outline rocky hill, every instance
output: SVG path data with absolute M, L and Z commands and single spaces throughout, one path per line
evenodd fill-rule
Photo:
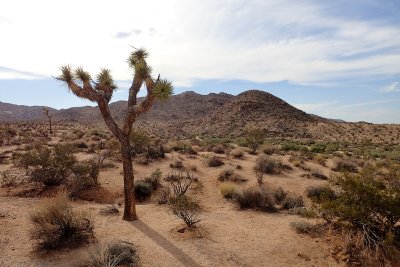
M 195 136 L 225 136 L 236 137 L 241 135 L 246 127 L 253 127 L 262 128 L 268 137 L 322 140 L 334 141 L 339 140 L 354 142 L 369 140 L 380 142 L 400 143 L 400 125 L 384 125 L 365 123 L 350 123 L 328 119 L 306 113 L 290 105 L 281 99 L 263 91 L 251 90 L 235 96 L 225 93 L 202 95 L 192 92 L 186 92 L 172 96 L 167 102 L 156 102 L 151 111 L 141 117 L 135 125 L 158 136 L 172 138 L 181 138 Z M 103 121 L 97 107 L 86 106 L 59 110 L 49 109 L 55 121 L 74 121 L 88 123 L 99 123 L 103 125 Z M 0 102 L 0 121 L 46 121 L 42 111 L 42 107 L 31 107 L 14 105 Z M 118 122 L 123 120 L 126 108 L 126 101 L 119 101 L 110 104 L 110 109 L 113 116 Z

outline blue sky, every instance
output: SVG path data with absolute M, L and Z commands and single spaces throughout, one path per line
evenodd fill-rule
M 0 12 L 0 33 L 2 37 L 0 53 L 0 101 L 17 104 L 32 105 L 45 105 L 57 108 L 94 104 L 76 98 L 64 87 L 52 78 L 58 75 L 60 65 L 82 66 L 94 75 L 103 67 L 110 68 L 119 87 L 114 96 L 113 101 L 127 99 L 127 91 L 132 73 L 125 62 L 132 46 L 148 48 L 154 72 L 172 80 L 175 86 L 175 93 L 191 90 L 203 94 L 222 92 L 236 94 L 249 89 L 259 89 L 272 93 L 304 111 L 326 117 L 355 121 L 366 121 L 380 123 L 400 123 L 400 2 L 393 0 L 314 1 L 278 0 L 243 0 L 195 1 L 188 0 L 144 1 L 134 1 L 122 0 L 113 5 L 108 1 L 46 1 L 11 0 L 3 2 Z

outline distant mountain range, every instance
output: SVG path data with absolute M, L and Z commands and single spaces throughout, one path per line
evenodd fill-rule
M 251 90 L 235 96 L 225 93 L 201 95 L 191 91 L 172 96 L 168 101 L 156 103 L 148 113 L 139 118 L 137 125 L 158 136 L 175 137 L 187 137 L 195 135 L 206 136 L 225 136 L 236 137 L 241 135 L 246 127 L 255 127 L 264 129 L 267 136 L 287 138 L 302 138 L 334 141 L 338 139 L 352 141 L 370 140 L 376 142 L 399 142 L 400 125 L 384 125 L 365 123 L 349 123 L 338 120 L 328 119 L 306 113 L 290 105 L 281 99 L 263 91 Z M 5 103 L 0 102 L 0 121 L 6 122 L 19 121 L 47 121 L 40 106 L 24 106 Z M 89 123 L 102 123 L 101 115 L 97 107 L 84 106 L 58 110 L 52 108 L 48 108 L 53 117 L 53 121 L 71 121 Z M 113 116 L 118 122 L 124 118 L 127 101 L 119 101 L 110 104 L 110 110 Z

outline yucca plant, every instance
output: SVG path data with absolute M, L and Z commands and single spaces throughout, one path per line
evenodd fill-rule
M 72 92 L 78 97 L 97 103 L 103 118 L 107 126 L 120 142 L 123 164 L 124 182 L 125 202 L 123 219 L 131 221 L 137 219 L 135 206 L 136 202 L 134 192 L 134 180 L 131 150 L 131 145 L 129 137 L 131 133 L 133 124 L 138 116 L 150 110 L 156 99 L 161 100 L 166 100 L 172 95 L 173 91 L 172 83 L 167 80 L 160 79 L 160 74 L 156 80 L 152 76 L 152 69 L 147 63 L 148 52 L 144 49 L 135 49 L 130 55 L 128 59 L 129 66 L 133 69 L 134 77 L 129 92 L 127 110 L 122 127 L 115 122 L 110 113 L 109 107 L 109 103 L 117 87 L 108 69 L 101 69 L 94 82 L 89 73 L 79 67 L 74 70 L 68 65 L 61 67 L 61 74 L 57 79 L 65 83 Z M 148 92 L 145 99 L 138 104 L 137 96 L 143 84 Z

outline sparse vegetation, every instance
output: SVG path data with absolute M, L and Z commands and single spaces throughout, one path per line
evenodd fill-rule
M 225 182 L 220 185 L 220 191 L 223 197 L 225 198 L 232 199 L 236 194 L 237 188 L 236 190 L 236 185 L 230 182 Z
M 130 244 L 126 242 L 120 241 L 114 241 L 104 246 L 103 248 L 99 247 L 95 250 L 91 252 L 88 258 L 82 266 L 83 267 L 105 267 L 128 266 L 137 266 L 139 258 L 138 254 L 135 247 Z
M 86 213 L 74 210 L 67 200 L 66 196 L 61 195 L 56 198 L 49 200 L 39 208 L 30 214 L 30 221 L 32 222 L 33 226 L 31 233 L 32 239 L 36 240 L 40 249 L 54 249 L 62 247 L 75 247 L 81 244 L 89 241 L 94 237 L 93 232 L 93 223 L 91 217 Z
M 255 170 L 258 171 L 268 174 L 279 174 L 285 169 L 289 169 L 290 167 L 282 163 L 281 161 L 273 159 L 269 156 L 265 155 L 262 155 L 257 158 L 256 163 Z
M 243 190 L 237 193 L 236 198 L 235 198 L 241 209 L 253 209 L 268 212 L 276 212 L 277 210 L 275 205 L 275 201 L 272 195 L 262 188 L 256 188 L 252 187 Z
M 170 204 L 172 212 L 179 218 L 183 220 L 188 227 L 191 228 L 195 227 L 195 225 L 201 221 L 199 218 L 200 207 L 197 201 L 194 200 L 187 196 L 181 195 L 180 196 L 174 197 L 170 199 Z
M 243 182 L 247 180 L 242 176 L 236 173 L 235 172 L 233 169 L 227 168 L 229 169 L 222 170 L 219 175 L 218 178 L 219 181 L 223 181 L 238 182 Z

